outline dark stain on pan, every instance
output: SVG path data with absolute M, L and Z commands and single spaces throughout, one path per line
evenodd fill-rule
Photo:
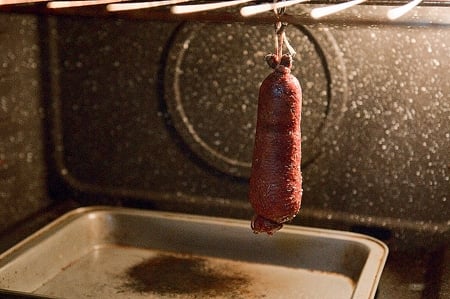
M 129 268 L 126 273 L 127 277 L 127 281 L 124 286 L 134 292 L 145 293 L 152 293 L 160 295 L 182 295 L 195 297 L 199 296 L 203 297 L 214 296 L 240 297 L 247 294 L 249 279 L 246 275 L 238 272 L 230 267 L 223 266 L 219 267 L 212 267 L 210 263 L 206 260 L 201 258 L 189 255 L 171 255 L 161 254 L 146 260 Z

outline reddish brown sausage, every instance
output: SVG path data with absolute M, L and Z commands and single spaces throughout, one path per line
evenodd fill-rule
M 264 232 L 272 234 L 281 228 L 283 223 L 290 220 L 296 216 L 300 208 L 302 195 L 302 178 L 300 166 L 301 162 L 301 133 L 300 129 L 302 96 L 301 86 L 298 81 L 291 73 L 292 58 L 288 55 L 283 55 L 279 65 L 273 55 L 268 58 L 268 64 L 275 69 L 263 82 L 259 92 L 257 121 L 250 182 L 249 200 L 255 212 L 251 225 L 255 233 Z

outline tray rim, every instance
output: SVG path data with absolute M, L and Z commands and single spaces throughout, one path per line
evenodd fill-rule
M 0 262 L 7 256 L 31 242 L 42 237 L 48 232 L 57 228 L 61 225 L 66 225 L 79 218 L 88 216 L 89 214 L 96 213 L 129 214 L 143 216 L 149 215 L 160 218 L 175 218 L 180 219 L 193 220 L 197 222 L 214 223 L 220 222 L 235 226 L 249 226 L 249 220 L 204 215 L 190 214 L 170 211 L 148 210 L 124 207 L 119 207 L 96 205 L 76 208 L 63 214 L 56 219 L 49 223 L 0 254 Z M 370 243 L 374 243 L 381 247 L 387 254 L 389 250 L 387 245 L 380 240 L 365 234 L 341 230 L 325 228 L 321 228 L 290 224 L 286 224 L 282 227 L 284 232 L 297 233 L 301 232 L 308 234 L 321 234 L 331 233 L 336 235 L 332 238 L 341 239 L 345 237 Z

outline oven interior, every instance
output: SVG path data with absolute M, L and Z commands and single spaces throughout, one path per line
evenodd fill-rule
M 274 16 L 271 12 L 248 18 L 242 17 L 236 7 L 183 15 L 173 15 L 168 7 L 108 13 L 103 5 L 75 8 L 52 9 L 41 3 L 2 5 L 0 21 L 0 251 L 4 251 L 28 235 L 65 212 L 81 206 L 104 205 L 243 219 L 250 219 L 252 214 L 247 198 L 259 84 L 268 73 L 263 57 L 273 50 Z M 450 295 L 449 215 L 450 187 L 450 10 L 448 1 L 425 1 L 402 18 L 392 21 L 386 18 L 386 12 L 404 1 L 372 1 L 319 20 L 309 17 L 310 9 L 336 1 L 315 1 L 287 8 L 281 19 L 289 23 L 286 36 L 297 51 L 293 71 L 303 86 L 302 134 L 304 190 L 302 210 L 291 224 L 356 232 L 379 238 L 389 246 L 390 254 L 379 285 L 378 298 L 445 298 Z

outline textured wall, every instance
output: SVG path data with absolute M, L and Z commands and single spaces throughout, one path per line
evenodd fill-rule
M 8 15 L 0 15 L 0 22 L 0 231 L 44 207 L 49 204 L 46 194 L 46 168 L 44 162 L 44 141 L 43 124 L 44 111 L 41 105 L 40 74 L 40 55 L 38 39 L 37 21 L 36 17 L 28 17 Z
M 248 185 L 246 180 L 252 148 L 258 86 L 269 71 L 263 60 L 265 53 L 273 51 L 272 28 L 266 25 L 210 24 L 187 23 L 176 32 L 174 23 L 133 22 L 118 20 L 71 19 L 60 19 L 55 26 L 58 35 L 53 74 L 58 87 L 57 97 L 62 124 L 59 133 L 61 171 L 74 186 L 93 193 L 135 196 L 150 202 L 164 197 L 170 209 L 194 212 L 211 213 L 215 205 L 245 205 Z M 303 28 L 290 26 L 287 33 L 298 52 L 293 71 L 299 78 L 304 90 L 303 118 L 304 190 L 303 210 L 296 221 L 314 218 L 319 225 L 342 222 L 384 229 L 423 231 L 438 238 L 448 230 L 449 202 L 450 87 L 448 79 L 449 47 L 449 30 L 399 26 L 373 27 L 344 26 Z M 198 197 L 210 200 L 200 210 L 194 204 Z M 225 207 L 219 213 L 229 216 Z M 399 239 L 405 235 L 395 233 Z
M 175 23 L 67 17 L 55 19 L 39 28 L 49 39 L 39 48 L 36 35 L 37 30 L 35 18 L 5 16 L 2 21 L 2 107 L 0 148 L 3 218 L 6 224 L 46 205 L 43 145 L 47 136 L 42 128 L 42 116 L 52 114 L 52 130 L 57 170 L 70 186 L 93 196 L 93 200 L 106 195 L 133 198 L 150 206 L 180 211 L 243 217 L 251 213 L 246 199 L 259 83 L 269 71 L 262 58 L 273 48 L 273 30 L 269 25 L 187 23 L 180 27 Z M 376 227 L 382 232 L 396 229 L 395 238 L 403 238 L 402 230 L 418 231 L 440 238 L 448 235 L 449 203 L 450 86 L 448 75 L 450 30 L 446 27 L 436 28 L 396 26 L 365 27 L 337 26 L 288 27 L 287 35 L 297 51 L 293 71 L 303 85 L 304 99 L 302 126 L 303 142 L 304 196 L 303 209 L 296 223 L 335 227 L 341 224 Z M 50 91 L 52 111 L 40 110 L 41 91 Z M 48 62 L 41 63 L 39 50 L 43 51 Z

